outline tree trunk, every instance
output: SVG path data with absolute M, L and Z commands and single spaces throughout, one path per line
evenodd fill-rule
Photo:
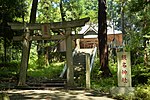
M 99 2 L 98 7 L 99 5 L 98 16 L 98 25 L 99 23 L 98 30 L 98 36 L 99 46 L 100 62 L 101 66 L 100 68 L 102 71 L 103 73 L 101 74 L 105 77 L 111 76 L 111 73 L 108 66 L 108 54 L 107 39 L 107 28 L 106 13 L 106 0 L 98 0 Z
M 33 0 L 32 5 L 32 7 L 30 15 L 30 22 L 28 23 L 35 23 L 36 21 L 36 14 L 38 2 L 38 0 Z M 28 66 L 29 58 L 30 54 L 30 50 L 32 42 L 32 41 L 29 42 L 28 55 L 27 66 Z M 33 31 L 31 31 L 30 34 L 31 36 L 33 33 Z M 27 67 L 27 68 L 28 68 L 28 67 Z
M 30 17 L 30 23 L 35 23 L 36 21 L 36 14 L 38 2 L 38 0 L 33 0 L 31 12 Z
M 8 62 L 7 61 L 7 52 L 6 39 L 6 32 L 4 35 L 4 63 Z M 5 67 L 6 67 L 6 66 L 5 65 Z
M 65 17 L 64 19 L 65 15 L 63 8 L 62 1 L 63 0 L 60 0 L 60 9 L 62 21 L 65 21 Z

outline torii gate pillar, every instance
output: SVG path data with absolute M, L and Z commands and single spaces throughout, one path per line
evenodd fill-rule
M 68 66 L 67 71 L 67 87 L 73 87 L 74 85 L 74 77 L 73 64 L 72 51 L 72 43 L 71 32 L 71 28 L 67 28 L 66 31 L 66 58 L 67 62 L 66 60 L 67 64 L 67 68 Z

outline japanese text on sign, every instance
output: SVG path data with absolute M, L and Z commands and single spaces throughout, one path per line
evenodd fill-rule
M 131 72 L 130 57 L 130 52 L 118 52 L 117 54 L 118 68 L 118 86 L 131 86 Z

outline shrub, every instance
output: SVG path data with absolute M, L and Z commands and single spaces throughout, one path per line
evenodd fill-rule
M 144 66 L 144 64 L 140 63 L 142 64 L 134 65 L 133 65 L 131 69 L 132 71 L 132 78 L 133 86 L 135 86 L 139 84 L 147 84 L 148 80 L 148 79 L 150 76 L 150 68 L 148 66 Z
M 19 72 L 19 67 L 20 63 L 18 62 L 12 62 L 8 63 L 1 63 L 0 66 L 0 75 L 3 76 L 7 76 L 7 77 L 18 74 Z
M 100 65 L 98 57 L 95 61 L 93 69 L 91 75 L 91 86 L 92 88 L 102 92 L 107 92 L 108 93 L 110 88 L 114 86 L 117 86 L 117 68 L 116 63 L 114 63 L 116 64 L 112 63 L 109 65 L 110 69 L 110 70 L 113 75 L 112 77 L 103 78 L 101 74 L 102 74 L 102 71 L 100 71 Z
M 115 77 L 110 77 L 106 78 L 101 78 L 96 80 L 92 80 L 91 83 L 91 85 L 92 89 L 102 91 L 100 92 L 108 93 L 110 89 L 111 88 L 115 86 L 117 86 L 117 81 Z
M 149 100 L 150 98 L 150 85 L 140 85 L 136 87 L 135 94 L 135 99 L 138 100 Z
M 39 68 L 37 65 L 38 68 L 31 66 L 28 68 L 28 76 L 37 77 L 42 78 L 43 77 L 51 79 L 54 78 L 52 79 L 58 78 L 64 66 L 64 63 L 63 62 L 57 63 L 59 62 L 55 63 L 52 63 L 48 66 L 42 66 L 42 68 Z

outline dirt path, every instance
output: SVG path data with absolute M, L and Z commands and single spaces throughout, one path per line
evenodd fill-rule
M 7 93 L 10 98 L 10 100 L 115 100 L 111 98 L 110 98 L 108 94 L 103 94 L 97 93 L 93 91 L 77 90 L 65 90 L 61 89 L 63 90 L 13 90 L 3 91 Z

